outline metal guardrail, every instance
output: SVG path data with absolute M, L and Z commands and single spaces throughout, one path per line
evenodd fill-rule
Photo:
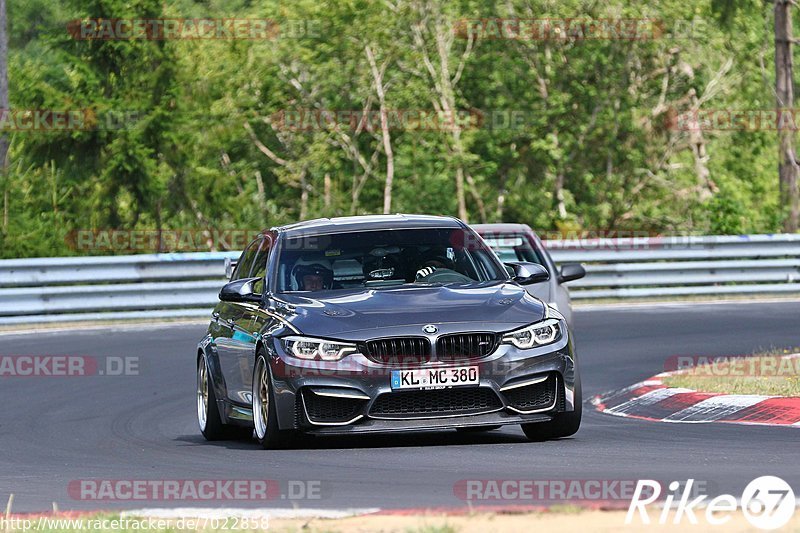
M 216 303 L 219 289 L 224 282 L 224 260 L 238 257 L 238 252 L 192 253 L 0 260 L 0 324 L 137 318 L 205 317 Z M 584 262 L 588 276 L 569 284 L 574 301 L 614 298 L 643 298 L 700 295 L 800 293 L 800 234 L 777 234 L 772 235 L 718 236 L 549 241 L 544 243 L 557 263 Z
M 575 301 L 608 298 L 643 298 L 700 295 L 760 294 L 765 293 L 800 293 L 800 234 L 777 234 L 773 235 L 711 236 L 688 236 L 653 238 L 609 239 L 578 241 L 547 241 L 546 246 L 556 263 L 583 262 L 587 271 L 587 276 L 570 284 L 570 294 Z
M 0 260 L 0 324 L 17 324 L 82 320 L 165 318 L 209 316 L 210 310 L 218 300 L 218 293 L 225 280 L 225 258 L 238 258 L 240 252 L 219 252 L 215 253 L 186 253 L 88 257 L 45 258 Z

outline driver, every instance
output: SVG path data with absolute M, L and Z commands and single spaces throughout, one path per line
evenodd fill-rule
M 293 271 L 293 276 L 299 290 L 310 291 L 317 291 L 331 288 L 333 279 L 333 274 L 330 269 L 318 263 L 296 266 Z

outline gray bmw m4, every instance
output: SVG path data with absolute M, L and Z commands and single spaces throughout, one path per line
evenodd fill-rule
M 577 432 L 581 418 L 581 385 L 569 326 L 559 312 L 527 293 L 523 285 L 545 281 L 550 274 L 540 265 L 522 262 L 502 263 L 468 225 L 455 218 L 412 215 L 382 215 L 314 220 L 267 230 L 247 246 L 222 290 L 209 327 L 197 350 L 197 413 L 201 431 L 209 441 L 252 434 L 266 449 L 289 446 L 303 436 L 447 429 L 482 431 L 518 423 L 531 440 L 565 437 Z

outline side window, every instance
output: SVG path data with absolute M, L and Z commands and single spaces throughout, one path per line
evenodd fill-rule
M 266 273 L 268 259 L 272 244 L 272 239 L 271 235 L 267 235 L 260 243 L 258 247 L 249 277 L 254 278 L 261 278 L 254 285 L 255 292 L 259 293 L 263 293 L 264 287 L 264 280 Z
M 262 238 L 260 237 L 249 245 L 242 254 L 237 265 L 236 270 L 232 276 L 232 280 L 235 280 L 249 277 L 249 274 L 253 266 L 256 254 L 257 254 Z

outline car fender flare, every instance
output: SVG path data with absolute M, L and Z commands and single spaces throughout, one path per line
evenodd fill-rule
M 227 389 L 220 365 L 217 353 L 213 346 L 213 340 L 208 336 L 198 345 L 197 356 L 197 361 L 198 365 L 202 356 L 205 355 L 208 368 L 208 379 L 210 379 L 217 401 L 217 408 L 223 423 L 227 423 L 226 409 L 224 407 L 224 400 L 221 399 L 227 398 Z

